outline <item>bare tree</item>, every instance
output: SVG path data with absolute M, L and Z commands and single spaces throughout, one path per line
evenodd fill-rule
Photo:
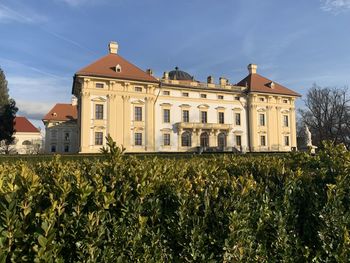
M 315 84 L 308 92 L 305 101 L 306 109 L 300 110 L 301 118 L 302 122 L 308 126 L 312 134 L 313 144 L 321 148 L 323 140 L 330 140 L 336 143 L 344 143 L 349 149 L 350 143 L 350 100 L 347 88 L 323 88 Z

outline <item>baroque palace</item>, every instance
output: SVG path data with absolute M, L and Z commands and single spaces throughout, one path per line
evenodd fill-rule
M 72 92 L 77 99 L 71 104 L 57 104 L 44 118 L 46 129 L 46 152 L 74 152 L 87 153 L 98 152 L 106 142 L 105 138 L 109 133 L 113 139 L 128 152 L 173 152 L 196 151 L 239 151 L 243 152 L 280 151 L 290 151 L 296 149 L 296 128 L 295 101 L 299 94 L 258 74 L 256 64 L 248 65 L 249 74 L 242 80 L 235 84 L 229 83 L 228 79 L 221 77 L 216 84 L 212 76 L 208 76 L 207 82 L 197 81 L 189 74 L 176 68 L 172 71 L 164 73 L 161 78 L 154 77 L 151 69 L 144 71 L 118 55 L 118 44 L 112 41 L 109 45 L 109 54 L 78 71 L 74 76 Z

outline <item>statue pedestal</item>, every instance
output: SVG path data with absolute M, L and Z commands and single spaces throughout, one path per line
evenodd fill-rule
M 317 146 L 312 145 L 309 145 L 305 146 L 299 147 L 299 150 L 304 152 L 308 152 L 310 154 L 314 155 L 316 152 Z

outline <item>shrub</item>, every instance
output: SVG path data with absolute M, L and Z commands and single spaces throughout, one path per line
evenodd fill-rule
M 49 161 L 45 160 L 33 164 L 22 160 L 0 164 L 0 262 L 347 262 L 350 257 L 350 181 L 349 174 L 350 154 L 340 146 L 327 145 L 316 157 L 303 153 L 293 153 L 282 156 L 223 155 L 206 158 L 191 157 L 179 159 L 126 156 L 109 139 L 109 146 L 102 151 L 105 156 L 97 161 L 92 159 L 64 161 L 58 156 Z

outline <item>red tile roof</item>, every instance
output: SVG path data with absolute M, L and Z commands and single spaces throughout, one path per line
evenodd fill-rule
M 17 116 L 14 120 L 14 131 L 17 132 L 34 132 L 36 133 L 41 132 L 25 117 L 19 117 Z
M 247 87 L 249 92 L 255 92 L 268 93 L 285 95 L 301 97 L 301 95 L 273 81 L 274 85 L 271 89 L 270 85 L 272 81 L 256 73 L 252 73 L 254 74 L 249 74 L 247 77 L 240 81 L 237 85 Z
M 152 76 L 148 74 L 136 66 L 126 60 L 120 56 L 116 54 L 111 53 L 101 58 L 89 65 L 76 72 L 76 75 L 82 75 L 95 76 L 115 78 L 122 79 L 137 80 L 149 82 L 158 82 L 158 80 Z M 119 64 L 121 68 L 121 72 L 116 72 L 114 68 Z
M 62 121 L 73 120 L 77 120 L 77 106 L 74 106 L 70 104 L 62 104 L 58 103 L 44 116 L 43 120 L 51 120 Z

